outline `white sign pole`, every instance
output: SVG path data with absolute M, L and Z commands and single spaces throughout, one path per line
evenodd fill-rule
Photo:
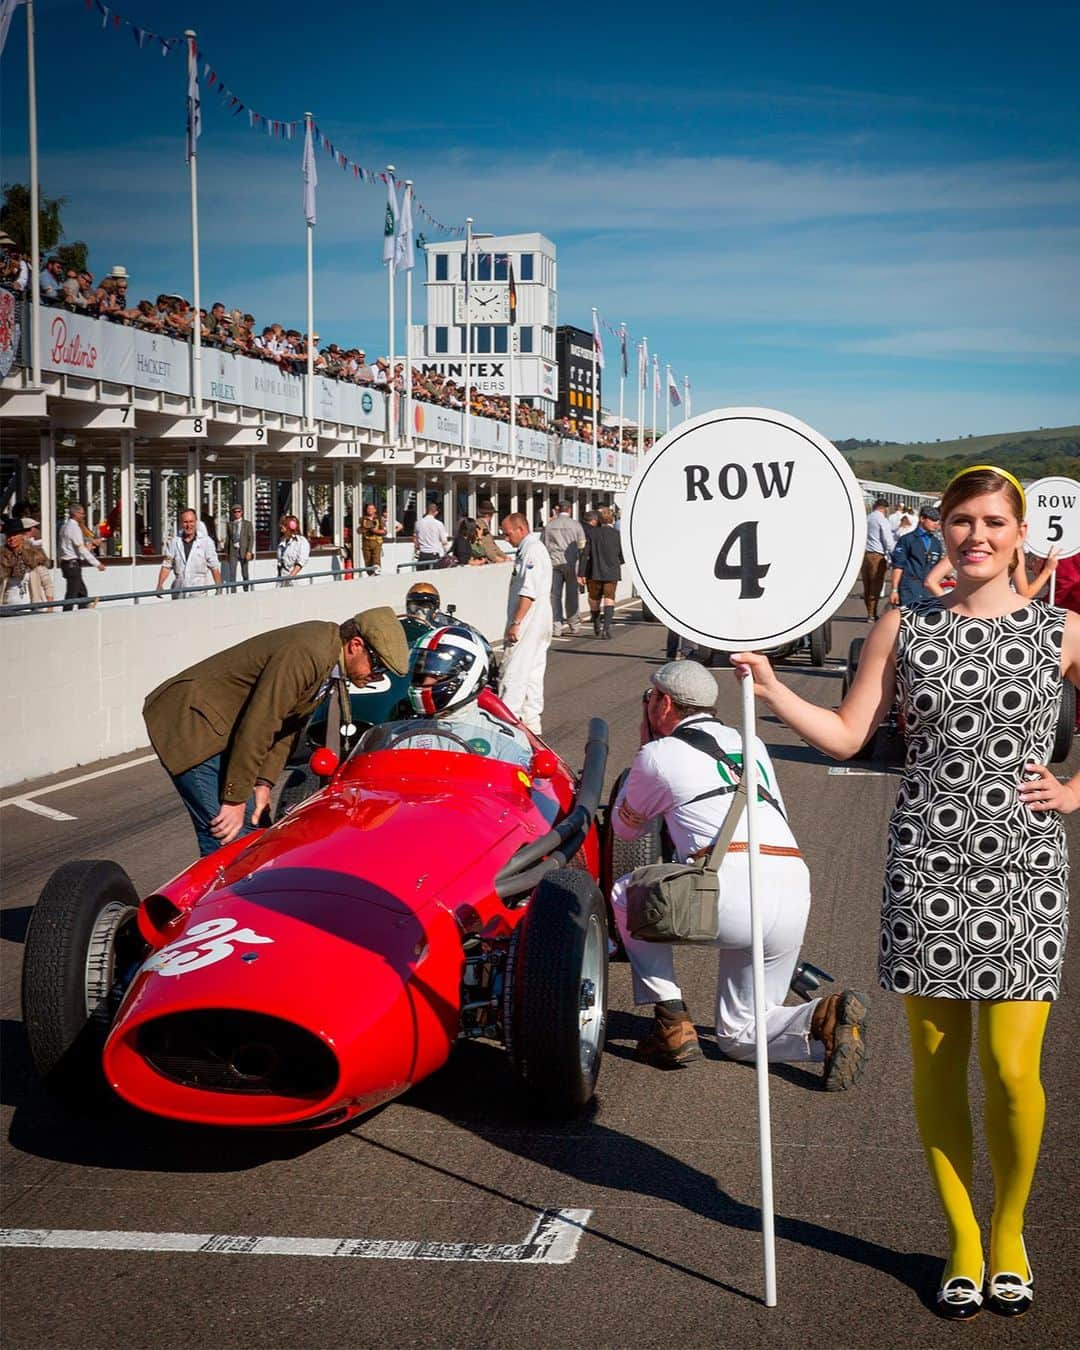
M 748 834 L 748 853 L 755 1032 L 755 1046 L 764 1279 L 764 1300 L 767 1307 L 776 1307 L 777 1299 L 768 1053 L 764 965 L 764 941 L 761 915 L 758 822 L 758 773 L 755 749 L 755 699 L 752 678 L 741 680 L 742 706 L 743 778 L 747 793 L 746 810 Z
M 621 536 L 648 607 L 670 628 L 699 645 L 728 652 L 769 650 L 799 640 L 824 624 L 846 597 L 861 564 L 865 540 L 865 513 L 860 485 L 835 447 L 811 428 L 789 415 L 763 408 L 725 408 L 687 419 L 662 439 L 639 467 L 627 490 Z M 742 681 L 743 776 L 747 791 L 748 845 L 765 1302 L 770 1308 L 777 1303 L 763 933 L 759 904 L 758 780 L 753 685 L 749 679 Z M 807 569 L 799 544 L 807 518 L 816 524 L 815 566 Z M 658 536 L 655 520 L 663 519 L 669 527 Z M 669 538 L 679 537 L 681 548 L 672 551 Z M 654 397 L 659 366 L 654 356 Z

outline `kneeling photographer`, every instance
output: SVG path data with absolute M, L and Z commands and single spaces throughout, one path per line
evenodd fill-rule
M 718 958 L 716 1029 L 719 1048 L 731 1059 L 751 1060 L 755 1046 L 747 827 L 740 784 L 742 756 L 741 735 L 714 716 L 718 689 L 710 671 L 694 660 L 682 660 L 657 668 L 644 697 L 641 747 L 613 806 L 610 824 L 617 838 L 628 840 L 644 836 L 653 820 L 662 816 L 679 861 L 691 862 L 710 857 L 732 808 L 740 813 L 730 842 L 718 864 L 719 892 L 715 927 Z M 824 1089 L 837 1092 L 854 1085 L 866 1061 L 866 998 L 848 990 L 791 1007 L 783 1006 L 801 946 L 810 909 L 810 877 L 787 820 L 775 774 L 763 742 L 754 740 L 759 776 L 760 900 L 764 941 L 768 1052 L 771 1061 L 824 1063 Z M 655 1022 L 652 1032 L 638 1043 L 634 1058 L 659 1068 L 678 1068 L 703 1057 L 698 1038 L 676 978 L 673 945 L 632 935 L 627 907 L 629 875 L 614 881 L 611 896 L 616 920 L 632 969 L 635 1004 L 654 1004 Z

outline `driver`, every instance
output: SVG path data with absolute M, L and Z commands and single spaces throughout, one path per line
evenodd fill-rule
M 463 624 L 439 629 L 420 639 L 413 648 L 409 700 L 418 715 L 447 724 L 447 730 L 466 741 L 475 753 L 527 767 L 532 759 L 532 746 L 523 730 L 490 714 L 478 705 L 478 696 L 489 680 L 489 655 L 482 637 Z M 429 749 L 461 749 L 449 736 L 442 744 L 437 725 L 431 728 Z M 419 733 L 410 739 L 413 745 L 420 745 Z
M 454 623 L 453 615 L 440 610 L 441 599 L 438 589 L 430 582 L 422 581 L 414 584 L 406 594 L 405 605 L 407 615 L 426 622 L 433 627 L 448 626 Z

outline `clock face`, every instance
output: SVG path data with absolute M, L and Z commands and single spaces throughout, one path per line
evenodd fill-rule
M 474 284 L 469 288 L 468 305 L 465 301 L 465 287 L 459 285 L 456 296 L 457 322 L 498 324 L 507 322 L 509 310 L 508 287 L 484 284 Z

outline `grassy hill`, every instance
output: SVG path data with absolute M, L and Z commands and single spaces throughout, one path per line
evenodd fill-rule
M 859 477 L 887 481 L 921 490 L 940 490 L 957 471 L 967 465 L 989 462 L 997 464 L 1025 480 L 1051 475 L 1080 476 L 1080 425 L 978 436 L 922 443 L 903 443 L 851 440 L 835 442 Z

